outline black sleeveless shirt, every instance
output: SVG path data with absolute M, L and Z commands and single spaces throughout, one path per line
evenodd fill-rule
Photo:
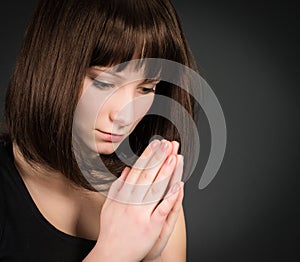
M 12 144 L 6 142 L 0 141 L 0 261 L 60 261 L 64 262 L 73 261 L 82 261 L 94 246 L 96 241 L 81 238 L 69 235 L 57 229 L 45 219 L 35 204 L 14 164 L 14 160 L 12 150 Z

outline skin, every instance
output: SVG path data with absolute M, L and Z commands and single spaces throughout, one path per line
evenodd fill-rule
M 134 129 L 138 123 L 147 112 L 153 103 L 154 97 L 154 93 L 156 85 L 159 81 L 155 80 L 145 83 L 143 70 L 138 71 L 134 70 L 132 65 L 128 65 L 123 71 L 116 73 L 106 68 L 93 67 L 89 69 L 83 83 L 83 91 L 75 112 L 73 128 L 80 139 L 83 139 L 82 147 L 87 146 L 90 152 L 105 154 L 110 154 L 115 151 L 122 142 Z M 124 135 L 121 141 L 115 142 L 108 141 L 100 131 L 116 134 L 120 134 Z
M 92 251 L 84 261 L 99 261 L 103 260 L 116 261 L 185 261 L 185 232 L 184 223 L 181 205 L 183 197 L 183 188 L 182 184 L 158 205 L 158 200 L 146 205 L 133 205 L 129 203 L 121 203 L 114 199 L 135 199 L 140 197 L 140 194 L 150 194 L 147 190 L 142 192 L 138 190 L 134 191 L 131 187 L 127 187 L 128 183 L 136 185 L 147 183 L 148 189 L 152 187 L 151 180 L 159 180 L 173 172 L 177 163 L 175 161 L 168 165 L 167 160 L 176 156 L 171 153 L 172 149 L 170 142 L 165 141 L 169 146 L 167 150 L 164 162 L 158 172 L 156 167 L 145 175 L 146 165 L 144 170 L 132 168 L 124 170 L 120 178 L 125 183 L 114 183 L 111 188 L 110 193 L 102 209 L 100 232 L 97 243 Z M 151 151 L 146 149 L 142 156 L 150 159 L 155 155 Z M 174 184 L 179 182 L 174 180 Z M 114 250 L 118 250 L 117 255 Z M 110 254 L 114 254 L 113 258 Z
M 33 168 L 23 158 L 18 149 L 17 145 L 13 144 L 15 162 L 27 188 L 37 206 L 45 218 L 57 228 L 65 233 L 89 239 L 97 240 L 96 245 L 83 261 L 185 261 L 186 253 L 186 237 L 184 216 L 182 207 L 183 191 L 183 184 L 180 180 L 183 166 L 183 157 L 178 154 L 178 142 L 163 141 L 152 141 L 132 168 L 127 167 L 123 171 L 121 177 L 113 183 L 107 197 L 95 192 L 91 192 L 73 185 L 61 174 L 37 165 Z M 83 135 L 88 134 L 85 138 L 89 148 L 103 154 L 110 154 L 120 145 L 123 140 L 115 143 L 107 140 L 96 132 L 100 130 L 120 134 L 125 134 L 124 138 L 129 135 L 153 103 L 154 93 L 147 91 L 154 89 L 157 82 L 153 82 L 145 84 L 142 79 L 142 72 L 133 72 L 129 66 L 127 70 L 121 72 L 124 81 L 119 89 L 99 90 L 95 82 L 95 75 L 99 75 L 102 69 L 92 68 L 88 72 L 84 80 L 82 98 L 78 105 L 78 113 L 85 121 L 83 125 L 78 127 L 79 133 Z M 109 99 L 103 102 L 99 110 L 99 97 L 103 98 L 105 93 Z M 91 103 L 91 99 L 96 97 L 95 104 Z M 124 76 L 134 76 L 126 80 Z M 94 94 L 99 91 L 99 95 Z M 166 197 L 164 194 L 167 189 Z M 68 220 L 64 219 L 67 215 Z

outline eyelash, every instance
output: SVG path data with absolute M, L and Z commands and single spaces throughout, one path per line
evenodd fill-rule
M 106 90 L 111 89 L 115 87 L 114 84 L 103 82 L 95 79 L 91 79 L 93 80 L 93 85 L 98 88 L 102 90 Z M 141 92 L 144 94 L 155 93 L 155 87 L 151 88 L 141 87 L 138 88 L 143 91 Z
M 139 88 L 144 91 L 142 92 L 145 94 L 151 93 L 155 93 L 155 88 L 154 87 L 152 88 L 141 87 Z
M 110 83 L 103 82 L 95 79 L 91 79 L 93 80 L 93 84 L 94 86 L 103 90 L 108 90 L 106 89 L 114 88 L 114 85 Z

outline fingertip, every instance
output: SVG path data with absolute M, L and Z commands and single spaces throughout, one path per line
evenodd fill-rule
M 160 141 L 161 145 L 161 153 L 165 156 L 169 156 L 167 155 L 173 154 L 173 147 L 172 143 L 169 140 L 163 139 Z
M 123 180 L 125 180 L 131 168 L 127 166 L 123 169 L 123 170 L 119 178 Z
M 150 149 L 154 150 L 157 149 L 161 142 L 157 139 L 155 139 L 152 141 L 151 142 L 149 145 Z
M 175 141 L 170 142 L 172 143 L 173 148 L 172 153 L 176 155 L 177 153 L 178 155 L 179 146 L 179 142 Z
M 180 154 L 179 154 L 175 157 L 177 157 L 177 168 L 178 166 L 183 167 L 184 163 L 184 156 Z

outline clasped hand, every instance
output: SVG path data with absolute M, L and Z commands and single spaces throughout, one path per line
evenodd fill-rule
M 163 250 L 166 245 L 173 230 L 181 207 L 183 196 L 183 184 L 181 180 L 183 169 L 183 156 L 177 154 L 179 145 L 177 141 L 170 142 L 166 140 L 160 141 L 154 139 L 144 151 L 132 168 L 126 167 L 119 178 L 112 184 L 101 212 L 100 223 L 100 231 L 97 243 L 92 251 L 84 261 L 122 261 L 126 262 L 137 261 L 154 261 L 160 259 Z

